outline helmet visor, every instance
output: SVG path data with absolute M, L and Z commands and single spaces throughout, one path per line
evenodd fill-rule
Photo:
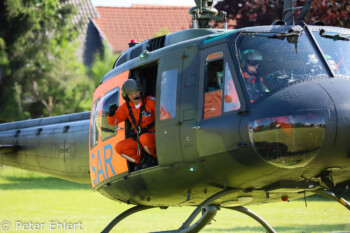
M 261 61 L 255 60 L 247 60 L 247 64 L 253 66 L 260 65 L 261 63 Z

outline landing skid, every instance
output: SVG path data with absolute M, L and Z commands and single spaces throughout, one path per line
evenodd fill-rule
M 152 232 L 155 233 L 195 233 L 205 227 L 207 223 L 201 227 L 198 231 L 192 231 L 191 229 L 193 225 L 199 225 L 200 218 L 195 224 L 193 224 L 190 228 L 190 225 L 196 217 L 201 211 L 203 209 L 205 209 L 209 207 L 213 207 L 218 208 L 215 206 L 207 206 L 209 205 L 216 200 L 224 196 L 237 192 L 242 191 L 242 189 L 228 189 L 219 192 L 213 195 L 201 203 L 193 212 L 189 217 L 178 230 L 174 231 Z M 238 211 L 247 215 L 258 221 L 269 233 L 275 233 L 276 231 L 263 219 L 258 215 L 251 211 L 246 208 L 240 206 L 238 207 L 226 208 Z M 204 216 L 203 214 L 202 219 Z
M 219 207 L 214 205 L 209 205 L 219 198 L 236 192 L 243 191 L 240 189 L 228 189 L 217 193 L 213 195 L 201 203 L 192 213 L 189 217 L 178 230 L 162 231 L 151 233 L 197 233 L 207 225 L 213 219 L 216 214 Z M 136 206 L 122 213 L 115 218 L 101 233 L 108 233 L 114 226 L 125 218 L 134 213 L 144 210 L 149 209 L 155 207 L 140 206 Z M 277 232 L 259 216 L 253 212 L 243 207 L 233 207 L 228 209 L 236 210 L 249 216 L 256 220 L 270 233 Z M 202 215 L 195 223 L 191 225 L 191 224 L 200 212 Z
M 216 214 L 219 207 L 211 204 L 216 200 L 224 196 L 237 192 L 242 191 L 241 189 L 228 189 L 219 192 L 215 194 L 208 198 L 199 205 L 192 213 L 179 229 L 175 230 L 154 232 L 151 233 L 194 233 L 198 232 L 206 226 L 213 219 Z M 255 213 L 250 210 L 246 208 L 241 206 L 235 207 L 224 207 L 224 208 L 237 211 L 247 215 L 255 220 L 261 224 L 265 228 L 267 232 L 272 233 L 276 232 L 265 220 Z M 134 213 L 144 210 L 149 209 L 155 207 L 141 206 L 137 206 L 127 210 L 116 217 L 101 233 L 108 233 L 114 226 L 125 218 Z M 333 192 L 326 190 L 313 190 L 312 192 L 316 194 L 324 196 L 334 200 L 340 203 L 350 211 L 350 203 L 341 197 L 336 196 Z M 191 225 L 191 224 L 200 212 L 202 215 L 195 223 Z
M 319 189 L 320 190 L 314 190 L 313 193 L 329 198 L 334 200 L 338 202 L 343 205 L 343 206 L 349 210 L 350 210 L 350 203 L 343 198 L 341 197 L 339 197 L 332 192 L 327 190 L 323 190 Z
M 152 206 L 135 206 L 125 211 L 112 220 L 107 226 L 101 233 L 106 233 L 110 232 L 111 229 L 115 227 L 116 223 L 117 224 L 125 218 L 132 214 L 133 214 L 140 211 L 152 208 L 155 208 Z
M 196 233 L 200 231 L 202 229 L 208 224 L 209 224 L 216 214 L 217 212 L 217 207 L 215 206 L 208 206 L 201 209 L 203 210 L 203 214 L 201 218 L 196 222 L 192 225 L 183 229 L 179 228 L 178 230 L 162 231 L 158 232 L 150 232 L 153 233 Z
M 238 207 L 226 207 L 224 208 L 229 209 L 237 211 L 247 215 L 250 217 L 251 217 L 262 225 L 267 231 L 267 232 L 272 233 L 276 232 L 265 220 L 258 215 L 252 211 L 246 208 L 241 206 L 236 206 Z

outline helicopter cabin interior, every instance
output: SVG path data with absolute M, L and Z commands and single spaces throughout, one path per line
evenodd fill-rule
M 233 111 L 237 111 L 241 109 L 241 103 L 238 97 L 237 82 L 236 72 L 232 72 L 234 68 L 227 45 L 222 45 L 212 46 L 206 49 L 198 50 L 198 46 L 191 46 L 175 52 L 170 52 L 164 56 L 158 57 L 159 60 L 137 68 L 131 71 L 130 78 L 138 79 L 142 73 L 141 85 L 145 88 L 146 95 L 150 95 L 156 97 L 156 145 L 159 164 L 164 165 L 195 161 L 199 156 L 203 156 L 216 151 L 221 151 L 228 145 L 231 149 L 235 146 L 232 141 L 225 143 L 231 137 L 227 136 L 225 140 L 219 135 L 212 134 L 208 138 L 207 130 L 197 130 L 195 126 L 200 124 L 203 129 L 207 126 L 211 131 L 214 125 L 219 125 L 220 115 L 236 123 L 231 124 L 233 128 L 237 129 L 238 125 L 237 115 L 228 114 Z M 225 130 L 223 134 L 231 134 L 232 132 Z M 227 123 L 221 126 L 227 128 Z M 239 140 L 239 134 L 236 139 Z
M 239 132 L 239 116 L 231 113 L 244 109 L 242 101 L 243 95 L 227 43 L 220 43 L 203 48 L 196 44 L 174 46 L 170 51 L 152 53 L 145 59 L 140 59 L 118 65 L 120 58 L 116 63 L 115 69 L 105 76 L 100 85 L 101 89 L 110 89 L 94 96 L 92 123 L 96 120 L 96 124 L 91 124 L 90 144 L 92 156 L 96 154 L 93 150 L 93 146 L 98 143 L 98 133 L 101 133 L 102 143 L 99 147 L 102 151 L 108 143 L 112 154 L 116 142 L 131 136 L 131 123 L 119 124 L 117 128 L 107 124 L 106 119 L 109 104 L 113 103 L 122 104 L 120 89 L 125 79 L 136 79 L 142 87 L 145 96 L 153 96 L 156 100 L 155 116 L 156 148 L 158 164 L 164 166 L 195 161 L 205 156 L 230 148 L 235 148 L 240 139 Z M 120 167 L 122 163 L 127 164 L 127 168 L 119 169 L 118 175 L 126 170 L 133 171 L 133 164 L 126 162 L 124 158 L 118 158 L 118 162 L 114 166 Z M 114 138 L 110 141 L 103 142 L 109 138 Z M 102 120 L 97 119 L 100 116 Z
M 155 97 L 156 95 L 156 80 L 158 67 L 158 63 L 157 62 L 153 62 L 142 67 L 130 70 L 129 79 L 133 79 L 137 81 L 140 85 L 142 89 L 142 93 L 145 97 L 150 96 Z M 127 138 L 131 137 L 134 133 L 132 129 L 132 125 L 130 121 L 126 119 L 125 124 L 125 137 Z M 135 168 L 135 164 L 130 162 L 131 161 L 127 161 L 129 171 L 133 171 Z M 144 151 L 142 157 L 145 157 Z

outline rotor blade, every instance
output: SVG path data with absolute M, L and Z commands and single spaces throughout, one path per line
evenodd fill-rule
M 285 0 L 284 3 L 283 18 L 283 22 L 284 20 L 287 24 L 288 25 L 292 25 L 294 23 L 293 20 L 293 11 L 291 10 L 293 5 L 293 1 L 291 0 Z

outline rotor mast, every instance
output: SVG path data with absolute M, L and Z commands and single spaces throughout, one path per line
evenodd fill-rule
M 283 17 L 283 21 L 288 25 L 292 25 L 294 24 L 293 9 L 293 0 L 284 0 L 284 4 Z
M 193 28 L 210 28 L 213 26 L 209 24 L 210 20 L 220 21 L 225 20 L 225 30 L 227 27 L 227 13 L 223 11 L 219 12 L 213 6 L 213 0 L 195 0 L 196 6 L 197 7 L 194 7 L 189 10 L 189 14 L 191 14 L 192 18 Z
M 299 24 L 303 21 L 305 17 L 308 13 L 311 7 L 312 1 L 313 0 L 306 0 L 306 1 L 304 5 L 305 6 L 293 7 L 293 0 L 284 0 L 284 5 L 283 16 L 282 18 L 284 22 L 288 25 L 293 25 L 295 24 L 294 19 L 294 11 L 299 10 L 300 10 L 300 12 L 296 20 L 296 23 Z

